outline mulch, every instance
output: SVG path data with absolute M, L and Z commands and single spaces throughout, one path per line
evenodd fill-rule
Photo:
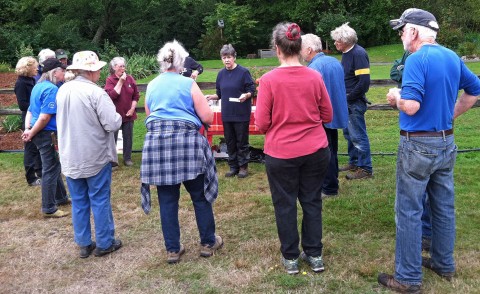
M 19 150 L 23 149 L 23 142 L 21 139 L 21 131 L 14 132 L 10 133 L 6 133 L 3 129 L 0 123 L 0 151 L 5 150 Z M 0 73 L 0 88 L 13 88 L 15 84 L 17 77 L 16 73 Z M 0 94 L 0 107 L 7 108 L 17 104 L 16 96 L 13 94 Z M 0 121 L 3 121 L 4 117 L 0 117 Z

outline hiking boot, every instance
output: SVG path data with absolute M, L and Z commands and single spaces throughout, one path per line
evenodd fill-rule
M 239 173 L 239 171 L 235 169 L 231 168 L 230 167 L 230 171 L 226 173 L 225 172 L 225 177 L 233 177 Z
M 431 270 L 441 277 L 442 278 L 450 282 L 451 281 L 452 281 L 455 274 L 455 272 L 447 272 L 443 273 L 441 272 L 433 266 L 432 258 L 422 257 L 422 266 Z
M 42 181 L 41 178 L 37 178 L 37 179 L 27 185 L 34 187 L 35 186 L 41 186 Z
M 201 245 L 200 254 L 200 256 L 205 257 L 210 257 L 214 255 L 217 250 L 223 247 L 224 243 L 222 238 L 218 235 L 216 235 L 215 238 L 215 243 L 213 246 L 209 245 Z
M 238 178 L 246 178 L 248 175 L 248 168 L 246 167 L 244 168 L 240 167 L 240 170 L 238 174 Z
M 381 272 L 378 276 L 378 283 L 383 286 L 391 290 L 401 293 L 407 293 L 420 294 L 421 292 L 421 285 L 413 285 L 403 284 L 399 282 L 391 275 L 386 274 Z
M 81 246 L 80 249 L 80 258 L 88 258 L 93 251 L 96 247 L 96 243 L 94 242 L 93 241 L 90 245 L 86 246 Z
M 427 238 L 422 238 L 422 251 L 428 252 L 430 251 L 431 243 L 431 239 Z
M 102 249 L 97 247 L 94 251 L 94 255 L 97 257 L 100 257 L 111 253 L 121 248 L 122 247 L 122 243 L 121 240 L 117 239 L 115 239 L 110 247 L 106 249 Z
M 321 272 L 325 270 L 322 258 L 322 256 L 315 257 L 311 256 L 308 256 L 305 252 L 301 252 L 301 258 L 309 264 L 311 268 L 314 272 Z
M 327 194 L 323 192 L 321 192 L 321 197 L 322 199 L 334 197 L 338 196 L 338 194 Z
M 285 259 L 282 255 L 281 261 L 287 273 L 291 275 L 300 273 L 299 272 L 298 265 L 298 259 L 295 259 L 291 260 Z
M 347 164 L 341 167 L 339 167 L 339 172 L 350 171 L 355 171 L 357 167 L 355 165 L 348 163 L 350 164 Z
M 127 166 L 133 166 L 133 164 L 132 160 L 126 160 L 125 162 L 124 160 L 124 165 Z
M 178 252 L 175 252 L 171 251 L 167 252 L 167 263 L 172 264 L 177 263 L 180 261 L 180 257 L 185 253 L 185 249 L 183 245 L 184 244 L 180 244 L 180 248 Z
M 373 174 L 372 173 L 361 168 L 358 168 L 358 166 L 354 172 L 347 173 L 346 178 L 347 180 L 364 179 L 372 178 L 373 176 Z
M 63 211 L 58 209 L 53 213 L 49 213 L 51 214 L 45 213 L 43 213 L 43 216 L 46 218 L 59 218 L 64 217 L 69 215 L 70 213 L 66 211 Z

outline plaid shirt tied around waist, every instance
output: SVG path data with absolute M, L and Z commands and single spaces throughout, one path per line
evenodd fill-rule
M 204 193 L 207 200 L 211 203 L 215 201 L 218 195 L 218 181 L 215 162 L 211 149 L 206 138 L 199 133 L 195 124 L 187 121 L 175 120 L 154 120 L 147 124 L 147 133 L 145 136 L 140 173 L 142 185 L 141 189 L 142 201 L 142 208 L 147 215 L 151 209 L 151 198 L 149 185 L 173 185 L 197 178 L 199 174 L 204 174 Z

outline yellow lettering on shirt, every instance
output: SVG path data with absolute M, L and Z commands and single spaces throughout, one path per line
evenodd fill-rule
M 355 71 L 355 76 L 361 75 L 370 74 L 370 70 L 369 68 L 365 68 L 363 69 L 359 69 Z

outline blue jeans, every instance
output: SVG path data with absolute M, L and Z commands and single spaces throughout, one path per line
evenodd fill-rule
M 365 114 L 367 107 L 365 101 L 357 100 L 352 102 L 348 102 L 349 119 L 347 128 L 343 129 L 343 133 L 348 145 L 349 163 L 368 171 L 369 172 L 373 172 L 371 157 L 370 145 L 365 122 Z
M 53 145 L 51 134 L 57 132 L 53 131 L 39 131 L 32 139 L 32 141 L 36 146 L 40 154 L 42 165 L 42 183 L 41 187 L 42 193 L 42 213 L 54 213 L 57 209 L 57 204 L 62 204 L 68 201 L 68 198 L 61 174 L 61 167 L 58 155 Z
M 67 184 L 71 194 L 72 206 L 72 219 L 74 231 L 74 240 L 80 246 L 89 246 L 92 242 L 91 234 L 90 209 L 93 214 L 95 229 L 95 235 L 97 246 L 101 249 L 106 249 L 110 247 L 114 241 L 115 230 L 111 204 L 110 200 L 111 196 L 111 180 L 112 168 L 109 162 L 97 175 L 87 178 L 74 179 L 67 176 Z
M 422 198 L 423 207 L 422 222 L 422 238 L 429 239 L 431 239 L 432 232 L 431 217 L 431 213 L 430 204 L 428 198 L 428 194 L 425 192 Z
M 161 225 L 167 252 L 178 252 L 180 249 L 180 229 L 178 215 L 180 192 L 180 183 L 173 185 L 169 185 L 157 186 L 157 191 L 160 208 Z M 212 203 L 208 202 L 204 194 L 204 175 L 202 174 L 195 179 L 182 182 L 190 195 L 194 208 L 197 225 L 199 232 L 201 244 L 213 246 L 216 242 L 215 237 L 215 224 Z
M 299 245 L 300 241 L 297 222 L 297 198 L 301 206 L 303 214 L 301 229 L 301 244 L 304 251 L 307 255 L 317 257 L 322 255 L 323 244 L 322 243 L 322 204 L 321 193 L 323 180 L 327 170 L 330 159 L 330 151 L 328 147 L 319 150 L 311 154 L 295 158 L 287 159 L 276 158 L 266 155 L 265 162 L 267 175 L 271 192 L 275 215 L 278 234 L 281 245 L 280 249 L 283 257 L 287 259 L 297 259 L 300 254 Z
M 426 190 L 431 208 L 432 232 L 431 257 L 434 266 L 440 273 L 455 272 L 455 265 L 453 254 L 455 239 L 454 183 L 453 174 L 457 151 L 457 147 L 454 142 L 454 135 L 444 137 L 409 137 L 401 136 L 398 150 L 397 167 L 396 199 L 395 204 L 396 232 L 395 279 L 404 284 L 420 285 L 422 281 L 422 256 L 421 249 L 423 204 L 422 199 Z

